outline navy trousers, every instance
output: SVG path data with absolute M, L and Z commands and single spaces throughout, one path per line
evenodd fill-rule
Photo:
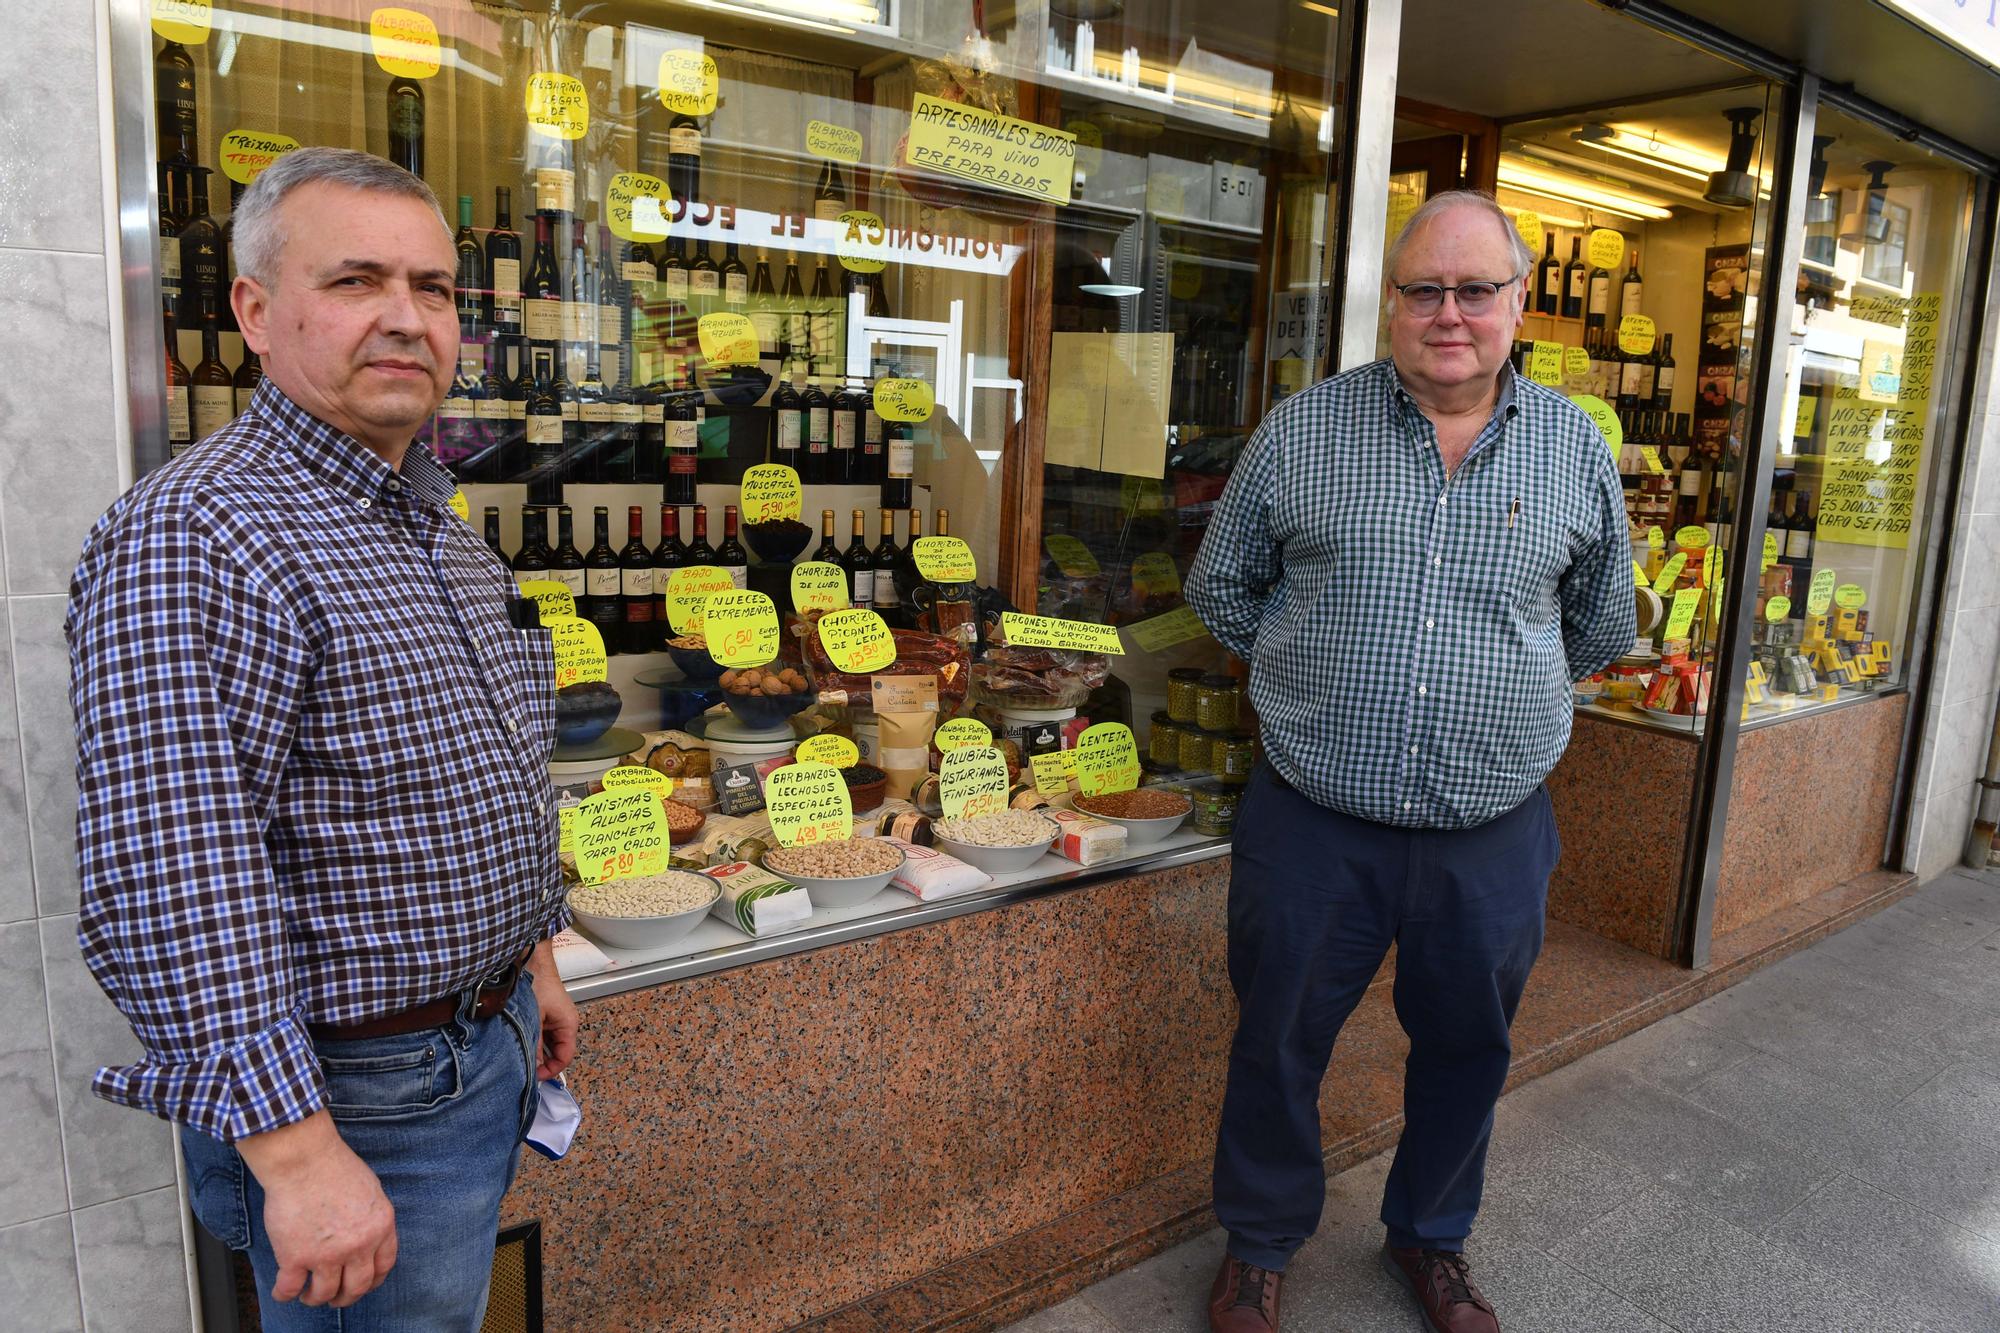
M 1318 1097 L 1336 1037 L 1395 942 L 1394 1006 L 1410 1042 L 1404 1097 L 1406 1123 L 1385 1188 L 1381 1217 L 1393 1246 L 1462 1250 L 1480 1200 L 1493 1115 L 1511 1060 L 1510 1025 L 1543 939 L 1547 884 L 1561 849 L 1545 788 L 1513 810 L 1477 828 L 1451 831 L 1397 829 L 1319 807 L 1260 765 L 1239 808 L 1228 910 L 1228 963 L 1239 1006 L 1214 1166 L 1214 1202 L 1234 1257 L 1279 1272 L 1320 1223 L 1325 1187 Z

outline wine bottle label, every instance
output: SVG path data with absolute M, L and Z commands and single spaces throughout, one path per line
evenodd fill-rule
M 581 422 L 592 424 L 609 424 L 614 418 L 611 404 L 604 402 L 583 402 L 578 409 L 578 417 Z
M 747 566 L 743 565 L 722 566 L 728 574 L 735 589 L 742 590 L 747 586 Z
M 561 417 L 566 422 L 574 422 L 579 420 L 578 402 L 572 400 L 567 400 L 562 403 L 561 410 Z
M 235 411 L 238 416 L 249 410 L 255 390 L 238 388 L 234 390 Z
M 653 571 L 649 568 L 628 568 L 621 571 L 621 585 L 622 595 L 628 598 L 650 598 L 653 594 Z
M 1785 542 L 1785 553 L 1787 558 L 1798 560 L 1810 558 L 1814 534 L 1811 528 L 1789 530 Z
M 1691 496 L 1698 496 L 1700 492 L 1700 474 L 1694 467 L 1687 467 L 1680 473 L 1679 490 L 1682 495 Z
M 751 312 L 750 318 L 755 329 L 761 346 L 774 348 L 778 341 L 780 329 L 780 319 L 775 311 L 765 309 Z
M 874 572 L 870 570 L 851 571 L 850 577 L 853 585 L 852 603 L 856 606 L 867 606 L 873 601 L 874 585 Z
M 562 585 L 574 596 L 586 596 L 585 572 L 582 568 L 550 569 L 548 579 Z
M 810 453 L 823 454 L 828 450 L 830 430 L 830 408 L 810 408 L 809 413 L 808 436 Z
M 633 403 L 618 403 L 610 406 L 610 420 L 621 425 L 638 425 L 643 420 L 640 405 Z
M 1641 283 L 1626 283 L 1621 291 L 1621 316 L 1640 313 L 1643 290 Z
M 1551 298 L 1558 298 L 1561 293 L 1562 284 L 1560 269 L 1556 268 L 1551 268 L 1545 272 L 1542 290 L 1545 295 Z
M 621 341 L 623 324 L 622 312 L 617 306 L 605 304 L 597 307 L 597 317 L 596 330 L 599 343 L 605 346 L 616 346 Z M 616 378 L 608 369 L 606 373 L 607 381 Z
M 748 279 L 746 274 L 731 271 L 726 277 L 725 300 L 732 305 L 742 305 L 747 303 L 748 293 Z
M 899 598 L 892 575 L 889 571 L 883 569 L 873 581 L 871 596 L 872 605 L 877 608 L 894 609 L 899 605 Z
M 456 420 L 464 420 L 474 418 L 474 400 L 462 397 L 447 397 L 440 406 L 438 415 L 441 419 Z
M 594 597 L 614 597 L 620 594 L 622 583 L 622 570 L 616 568 L 608 569 L 592 567 L 587 570 L 586 585 L 587 595 Z
M 692 448 L 669 448 L 668 453 L 668 468 L 670 475 L 681 476 L 692 476 L 696 474 L 698 463 L 698 453 Z
M 1638 393 L 1640 388 L 1643 363 L 1633 362 L 1625 362 L 1621 369 L 1619 392 L 1621 396 Z
M 667 447 L 671 449 L 693 451 L 698 450 L 698 422 L 691 420 L 677 420 L 666 423 L 666 437 Z
M 575 176 L 572 171 L 562 168 L 543 167 L 535 170 L 533 183 L 540 208 L 562 212 L 574 212 L 575 198 Z
M 856 440 L 855 413 L 843 411 L 835 415 L 833 445 L 835 449 L 850 452 L 854 449 Z
M 650 425 L 661 425 L 664 421 L 664 405 L 656 403 L 645 404 L 642 410 L 644 422 Z
M 616 384 L 620 382 L 621 353 L 617 345 L 606 345 L 601 352 L 602 371 L 601 378 L 607 384 Z
M 538 298 L 525 300 L 523 312 L 523 331 L 530 340 L 548 342 L 562 341 L 565 336 L 565 302 Z
M 719 290 L 719 271 L 712 269 L 690 269 L 690 280 L 691 290 L 697 294 L 715 295 Z
M 1610 294 L 1610 281 L 1608 276 L 1600 279 L 1593 279 L 1590 284 L 1589 313 L 1595 316 L 1604 316 L 1608 313 Z
M 538 413 L 526 416 L 526 442 L 531 445 L 561 445 L 563 436 L 563 420 L 560 414 Z
M 621 266 L 621 274 L 625 281 L 651 283 L 657 281 L 657 268 L 652 263 L 641 261 L 624 261 Z
M 907 480 L 913 478 L 914 470 L 914 441 L 906 439 L 896 439 L 889 442 L 887 471 L 890 478 L 894 480 Z
M 234 415 L 234 393 L 232 387 L 197 385 L 192 388 L 192 426 L 194 438 L 203 438 L 227 425 Z
M 161 238 L 159 264 L 164 298 L 171 300 L 179 294 L 181 275 L 181 264 L 178 238 L 171 236 Z
M 510 421 L 519 422 L 524 422 L 526 417 L 526 402 L 522 399 L 505 400 L 507 409 L 507 416 Z
M 1655 384 L 1654 367 L 1649 363 L 1641 363 L 1638 390 L 1638 395 L 1642 402 L 1650 402 L 1655 392 Z
M 679 267 L 669 267 L 665 273 L 664 284 L 669 297 L 683 299 L 687 296 L 689 288 L 687 269 Z
M 1580 268 L 1570 270 L 1567 287 L 1567 297 L 1581 301 L 1585 295 L 1585 291 L 1587 279 L 1587 270 Z
M 872 455 L 880 452 L 882 441 L 882 425 L 881 418 L 871 406 L 865 411 L 863 439 L 865 452 Z
M 590 343 L 597 341 L 597 318 L 598 308 L 593 304 L 576 301 L 560 302 L 563 341 L 575 343 Z
M 683 126 L 669 130 L 669 154 L 674 156 L 701 158 L 703 149 L 703 136 L 701 130 L 694 126 Z
M 1656 394 L 1667 395 L 1671 393 L 1675 383 L 1676 367 L 1671 365 L 1662 365 L 1656 369 Z
M 794 410 L 780 411 L 778 422 L 778 449 L 782 451 L 796 452 L 800 447 L 801 439 L 801 414 Z
M 474 414 L 477 419 L 491 421 L 508 419 L 510 405 L 507 400 L 489 398 L 474 401 Z
M 516 582 L 539 581 L 547 581 L 550 577 L 549 571 L 545 568 L 516 566 L 513 571 Z
M 814 215 L 816 220 L 833 222 L 838 221 L 842 213 L 848 211 L 848 206 L 845 200 L 820 198 L 815 200 Z

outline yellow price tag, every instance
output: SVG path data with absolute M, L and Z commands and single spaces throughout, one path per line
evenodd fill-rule
M 1767 600 L 1764 612 L 1764 618 L 1769 623 L 1775 624 L 1784 621 L 1789 615 L 1792 605 L 1789 596 L 1777 595 Z
M 1562 383 L 1564 371 L 1563 362 L 1564 347 L 1560 342 L 1536 340 L 1532 344 L 1532 349 L 1529 361 L 1529 378 L 1535 382 L 1552 386 Z
M 746 470 L 741 481 L 739 503 L 745 523 L 798 519 L 802 511 L 802 487 L 799 475 L 792 467 L 782 464 L 756 464 Z
M 1768 570 L 1777 562 L 1779 553 L 1777 539 L 1774 534 L 1766 533 L 1763 540 L 1763 548 L 1761 569 Z
M 525 580 L 518 583 L 521 595 L 536 602 L 542 624 L 546 627 L 552 620 L 563 617 L 576 617 L 577 611 L 574 596 L 565 585 L 549 580 Z
M 1657 557 L 1664 554 L 1665 548 L 1665 539 L 1662 529 L 1657 525 L 1650 525 L 1646 534 L 1648 546 L 1653 556 Z
M 1591 357 L 1586 347 L 1569 346 L 1564 348 L 1564 369 L 1567 376 L 1572 379 L 1579 379 L 1589 374 Z
M 1636 313 L 1623 316 L 1619 324 L 1618 339 L 1620 349 L 1630 355 L 1647 355 L 1653 350 L 1656 334 L 1655 322 L 1648 316 Z
M 972 552 L 963 540 L 955 537 L 933 537 L 918 538 L 915 544 L 914 562 L 920 575 L 928 581 L 938 584 L 972 583 L 976 581 L 976 563 Z
M 963 717 L 950 719 L 939 725 L 934 734 L 933 743 L 942 755 L 959 749 L 989 747 L 993 745 L 992 733 L 986 725 L 975 718 Z
M 868 609 L 855 608 L 830 612 L 817 622 L 817 634 L 836 670 L 850 674 L 866 674 L 886 667 L 895 660 L 896 650 L 893 636 L 881 616 Z
M 1005 810 L 1009 783 L 1006 761 L 1000 752 L 989 745 L 984 747 L 967 747 L 944 753 L 939 766 L 939 797 L 945 818 L 972 818 Z
M 1655 475 L 1665 475 L 1667 470 L 1656 446 L 1643 446 L 1641 450 L 1642 458 L 1649 472 Z
M 1680 640 L 1688 637 L 1701 596 L 1700 589 L 1686 588 L 1675 593 L 1664 633 L 1664 640 Z
M 688 566 L 671 571 L 668 578 L 665 599 L 671 629 L 678 635 L 704 631 L 704 609 L 708 599 L 716 594 L 735 590 L 730 574 L 716 566 Z
M 873 392 L 876 413 L 885 421 L 912 422 L 926 422 L 933 413 L 935 405 L 931 386 L 923 380 L 906 378 L 885 378 L 877 382 Z
M 1528 210 L 1516 210 L 1513 219 L 1515 228 L 1530 251 L 1539 252 L 1544 248 L 1544 224 L 1539 214 Z
M 370 16 L 370 38 L 372 51 L 379 66 L 391 76 L 422 80 L 437 75 L 441 62 L 439 35 L 434 21 L 425 14 L 403 8 L 385 7 L 375 9 Z
M 1706 529 L 1697 525 L 1687 525 L 1677 529 L 1675 536 L 1675 544 L 1682 549 L 1692 551 L 1704 549 L 1710 545 L 1710 535 Z
M 646 243 L 663 239 L 669 234 L 672 197 L 668 184 L 661 177 L 641 172 L 619 172 L 612 177 L 606 188 L 605 213 L 607 222 L 613 234 L 622 240 L 638 243 Z
M 621 764 L 607 771 L 601 780 L 603 791 L 613 791 L 637 788 L 648 788 L 663 797 L 669 795 L 672 789 L 672 778 L 644 765 Z
M 448 503 L 453 512 L 463 520 L 470 522 L 470 508 L 469 503 L 462 490 L 456 490 Z
M 1135 738 L 1129 728 L 1119 723 L 1100 723 L 1087 728 L 1079 737 L 1074 751 L 1076 770 L 1080 789 L 1085 796 L 1130 790 L 1137 788 L 1141 770 Z
M 579 804 L 568 804 L 560 807 L 558 811 L 559 839 L 559 853 L 574 855 L 574 825 Z
M 224 135 L 219 143 L 218 160 L 224 175 L 233 182 L 248 185 L 263 171 L 285 155 L 298 149 L 300 144 L 290 136 L 262 131 L 235 129 Z
M 837 768 L 819 762 L 799 762 L 773 770 L 765 777 L 763 787 L 767 813 L 775 836 L 786 847 L 851 840 L 853 831 L 852 804 L 845 781 Z
M 1851 583 L 1840 585 L 1833 594 L 1834 604 L 1844 609 L 1857 610 L 1865 606 L 1867 601 L 1867 592 L 1861 585 Z
M 762 592 L 732 589 L 712 594 L 705 603 L 703 629 L 709 655 L 720 665 L 730 668 L 760 667 L 778 657 L 780 642 L 779 622 L 771 599 Z
M 1036 789 L 1039 793 L 1052 795 L 1062 793 L 1068 790 L 1070 780 L 1075 772 L 1075 751 L 1064 750 L 1041 753 L 1031 757 L 1030 764 Z
M 700 51 L 677 47 L 664 52 L 658 61 L 657 80 L 660 102 L 671 112 L 698 117 L 712 115 L 716 108 L 719 92 L 719 75 L 715 59 Z
M 1654 591 L 1663 597 L 1670 594 L 1686 566 L 1688 557 L 1686 552 L 1678 552 L 1667 561 L 1653 585 Z
M 697 327 L 698 340 L 704 358 L 714 365 L 754 365 L 760 360 L 760 343 L 755 327 L 746 315 L 729 312 L 714 312 L 700 317 Z
M 1834 569 L 1821 569 L 1814 573 L 1808 590 L 1807 613 L 1813 616 L 1824 616 L 1832 605 L 1835 593 L 1837 574 Z
M 1191 607 L 1183 605 L 1170 612 L 1125 626 L 1126 631 L 1143 651 L 1153 653 L 1174 645 L 1206 636 L 1207 630 Z
M 185 45 L 200 45 L 207 41 L 212 25 L 211 0 L 151 0 L 150 17 L 153 31 L 165 40 Z
M 793 566 L 790 578 L 791 595 L 795 610 L 802 615 L 815 611 L 838 611 L 849 606 L 847 574 L 841 566 L 826 562 L 814 561 Z
M 1134 589 L 1144 596 L 1160 596 L 1178 595 L 1183 589 L 1177 566 L 1171 556 L 1164 552 L 1154 551 L 1140 554 L 1132 563 L 1131 578 Z
M 1064 575 L 1073 578 L 1090 577 L 1101 573 L 1101 566 L 1092 552 L 1077 538 L 1062 534 L 1046 536 L 1044 544 L 1049 554 Z
M 888 260 L 884 243 L 887 237 L 886 225 L 880 215 L 864 210 L 848 210 L 838 216 L 842 231 L 836 243 L 835 255 L 842 267 L 853 272 L 867 274 L 882 272 L 887 266 Z
M 654 789 L 637 787 L 624 790 L 608 790 L 586 797 L 577 808 L 572 824 L 572 838 L 579 876 L 585 883 L 596 884 L 630 877 L 660 874 L 667 869 L 671 854 L 671 831 L 662 801 Z
M 549 72 L 532 74 L 527 85 L 525 101 L 527 120 L 532 131 L 545 137 L 571 140 L 582 139 L 589 129 L 589 104 L 587 92 L 580 80 L 571 75 Z
M 799 761 L 829 764 L 837 769 L 855 766 L 860 762 L 860 753 L 854 742 L 846 737 L 831 732 L 807 738 L 795 749 L 795 756 Z
M 861 160 L 863 141 L 860 131 L 814 119 L 807 122 L 805 134 L 805 147 L 811 155 L 831 161 L 857 163 Z
M 1598 396 L 1585 394 L 1569 394 L 1569 399 L 1585 412 L 1597 426 L 1607 442 L 1614 460 L 1618 457 L 1623 441 L 1623 427 L 1614 408 Z
M 1725 554 L 1720 547 L 1710 546 L 1703 552 L 1701 582 L 1704 587 L 1716 587 L 1720 575 Z
M 551 631 L 554 659 L 556 688 L 561 689 L 573 684 L 607 679 L 608 658 L 600 632 L 592 622 L 573 616 L 544 619 L 544 627 Z
M 1608 270 L 1615 268 L 1625 252 L 1625 237 L 1618 231 L 1606 228 L 1596 228 L 1589 233 L 1585 248 L 1588 262 L 1592 267 Z
M 1125 654 L 1116 626 L 1066 620 L 1006 611 L 1002 616 L 1002 632 L 1009 646 L 1034 646 L 1066 651 L 1119 655 Z
M 1634 560 L 1632 564 L 1636 587 L 1647 587 L 1648 581 L 1644 569 Z

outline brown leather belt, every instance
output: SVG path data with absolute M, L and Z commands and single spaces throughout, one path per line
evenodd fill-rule
M 443 997 L 391 1015 L 346 1025 L 308 1024 L 308 1032 L 317 1040 L 346 1041 L 398 1036 L 443 1026 L 456 1018 L 463 998 L 463 994 Z M 497 1014 L 504 1008 L 517 984 L 522 968 L 532 952 L 532 947 L 503 970 L 478 984 L 473 1012 L 476 1019 L 487 1019 Z

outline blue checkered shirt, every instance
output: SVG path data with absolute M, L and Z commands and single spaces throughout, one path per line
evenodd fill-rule
M 1446 479 L 1432 426 L 1404 390 L 1390 360 L 1383 360 L 1325 380 L 1279 405 L 1259 426 L 1228 482 L 1186 583 L 1186 598 L 1216 638 L 1251 665 L 1250 691 L 1270 764 L 1308 799 L 1343 813 L 1394 826 L 1453 829 L 1483 824 L 1525 800 L 1557 762 L 1570 736 L 1570 685 L 1629 650 L 1636 634 L 1629 537 L 1619 476 L 1603 438 L 1589 418 L 1559 394 L 1504 370 L 1495 411 L 1455 473 Z
M 230 1140 L 280 1127 L 323 1108 L 324 1084 L 307 1027 L 380 1018 L 467 988 L 556 928 L 563 919 L 549 760 L 554 738 L 553 657 L 546 631 L 514 629 L 507 612 L 512 575 L 449 506 L 456 485 L 422 444 L 412 444 L 399 474 L 348 436 L 311 417 L 266 378 L 245 414 L 136 486 L 97 522 L 74 576 L 67 622 L 77 740 L 82 956 L 143 1044 L 140 1062 L 97 1072 L 96 1093 Z

